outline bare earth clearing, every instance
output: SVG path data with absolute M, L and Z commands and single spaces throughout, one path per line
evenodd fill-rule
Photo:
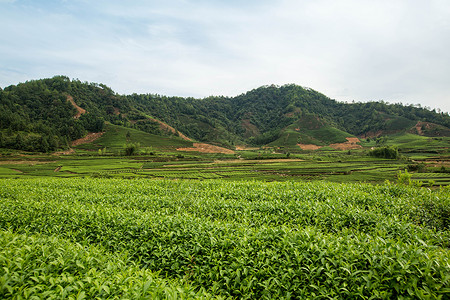
M 360 142 L 360 141 L 358 138 L 354 137 L 347 137 L 347 142 L 341 143 L 331 144 L 330 147 L 331 147 L 338 150 L 347 150 L 363 148 L 361 147 L 363 146 L 356 144 Z
M 77 112 L 77 114 L 73 117 L 76 119 L 80 118 L 81 115 L 86 113 L 86 110 L 78 106 L 75 102 L 72 96 L 68 95 L 67 98 L 68 101 L 76 108 Z
M 74 154 L 75 152 L 71 147 L 70 149 L 63 151 L 54 152 L 53 155 L 65 155 Z
M 232 154 L 236 153 L 232 150 L 217 146 L 207 144 L 203 143 L 193 143 L 193 147 L 187 148 L 177 148 L 177 151 L 194 151 L 204 153 L 218 153 L 228 154 Z
M 353 137 L 347 137 L 347 142 L 341 143 L 330 144 L 329 146 L 335 149 L 340 150 L 344 150 L 359 149 L 363 146 L 356 144 L 360 142 L 359 138 Z M 323 147 L 324 146 L 319 146 L 311 144 L 296 144 L 303 150 L 317 150 Z
M 248 150 L 257 150 L 260 148 L 258 147 L 248 147 L 241 145 L 240 146 L 236 146 L 235 149 L 239 151 Z
M 305 160 L 301 159 L 256 159 L 252 159 L 251 161 L 247 161 L 247 162 L 252 164 L 263 163 L 271 163 L 296 162 L 301 162 Z M 214 164 L 230 164 L 235 163 L 242 164 L 244 160 L 240 159 L 236 159 L 234 160 L 218 160 L 214 161 Z
M 104 133 L 105 132 L 98 132 L 96 133 L 88 133 L 85 137 L 72 141 L 71 146 L 74 147 L 83 144 L 90 143 L 101 137 Z
M 319 146 L 311 144 L 296 144 L 303 150 L 317 150 L 321 148 L 323 146 Z

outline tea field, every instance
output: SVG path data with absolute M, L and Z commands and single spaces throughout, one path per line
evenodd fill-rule
M 450 292 L 450 187 L 432 189 L 390 184 L 373 185 L 361 183 L 299 182 L 230 181 L 225 179 L 195 180 L 173 180 L 138 177 L 133 179 L 80 177 L 66 178 L 44 177 L 0 179 L 0 298 L 31 299 L 137 299 L 141 298 L 198 299 L 222 298 L 257 299 L 410 299 L 449 299 Z
M 74 157 L 25 157 L 0 161 L 0 178 L 65 177 L 103 177 L 128 178 L 135 177 L 157 179 L 222 179 L 230 181 L 240 180 L 279 181 L 320 181 L 324 180 L 334 182 L 361 182 L 382 183 L 387 180 L 395 182 L 397 173 L 406 169 L 409 164 L 405 161 L 353 156 L 343 157 L 323 157 L 319 160 L 313 160 L 309 157 L 285 159 L 236 159 L 232 157 L 222 157 L 218 158 L 205 156 L 192 158 L 187 157 L 180 159 L 174 156 L 147 157 L 143 156 L 129 157 L 102 156 Z M 450 184 L 450 173 L 414 173 L 414 179 L 420 180 L 427 184 L 432 179 L 437 186 Z

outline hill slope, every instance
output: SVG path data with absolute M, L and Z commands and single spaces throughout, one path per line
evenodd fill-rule
M 71 141 L 83 137 L 89 132 L 99 132 L 105 130 L 105 122 L 141 131 L 161 137 L 179 137 L 187 141 L 209 143 L 230 148 L 236 145 L 263 145 L 292 147 L 298 144 L 310 144 L 320 146 L 344 142 L 351 137 L 371 137 L 390 134 L 411 133 L 428 136 L 450 136 L 450 116 L 446 113 L 439 113 L 418 107 L 380 102 L 356 103 L 349 104 L 337 102 L 316 91 L 296 85 L 264 86 L 234 97 L 209 97 L 202 99 L 175 97 L 147 94 L 118 95 L 105 85 L 71 80 L 64 76 L 56 76 L 50 79 L 34 80 L 0 89 L 0 147 L 44 152 L 68 147 Z

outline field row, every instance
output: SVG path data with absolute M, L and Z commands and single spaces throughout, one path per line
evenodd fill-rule
M 271 160 L 260 160 L 184 161 L 157 162 L 127 158 L 100 158 L 86 158 L 74 160 L 70 159 L 64 159 L 57 161 L 33 161 L 3 162 L 0 168 L 0 177 L 6 178 L 11 177 L 17 178 L 42 176 L 57 177 L 77 177 L 82 176 L 111 177 L 142 177 L 176 179 L 217 179 L 221 178 L 231 180 L 294 181 L 317 180 L 326 180 L 336 182 L 382 182 L 386 180 L 395 181 L 397 172 L 406 168 L 405 162 L 374 159 L 347 161 L 322 162 L 302 161 L 297 159 Z M 450 181 L 450 173 L 444 178 L 438 182 Z
M 141 268 L 124 254 L 112 254 L 96 246 L 86 246 L 56 237 L 50 237 L 38 234 L 20 234 L 7 230 L 0 230 L 0 264 L 3 268 L 0 272 L 1 278 L 0 296 L 4 299 L 34 298 L 39 299 L 63 299 L 72 297 L 76 299 L 102 299 L 109 298 L 136 299 L 140 298 L 157 299 L 163 298 L 174 299 L 191 299 L 212 298 L 212 296 L 203 291 L 196 292 L 193 287 L 176 281 L 160 278 L 159 274 L 146 269 Z
M 74 178 L 61 179 L 2 180 L 0 188 L 0 227 L 7 231 L 6 235 L 41 236 L 96 248 L 112 256 L 125 255 L 126 267 L 133 271 L 136 265 L 159 275 L 155 282 L 163 282 L 167 278 L 182 285 L 187 284 L 186 291 L 204 292 L 203 287 L 212 295 L 245 298 L 362 298 L 374 296 L 380 298 L 415 297 L 444 298 L 450 294 L 450 233 L 448 219 L 450 208 L 450 189 L 429 190 L 393 185 L 372 186 L 363 184 L 296 183 L 229 182 L 221 180 L 200 181 L 130 180 Z

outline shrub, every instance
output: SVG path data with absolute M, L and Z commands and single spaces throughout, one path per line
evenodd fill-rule
M 129 156 L 137 154 L 139 150 L 140 146 L 140 144 L 138 143 L 129 143 L 124 146 L 125 155 Z
M 399 151 L 398 153 L 398 148 L 394 146 L 387 146 L 385 147 L 379 147 L 374 149 L 369 152 L 369 155 L 374 157 L 390 159 L 396 159 L 400 158 Z

